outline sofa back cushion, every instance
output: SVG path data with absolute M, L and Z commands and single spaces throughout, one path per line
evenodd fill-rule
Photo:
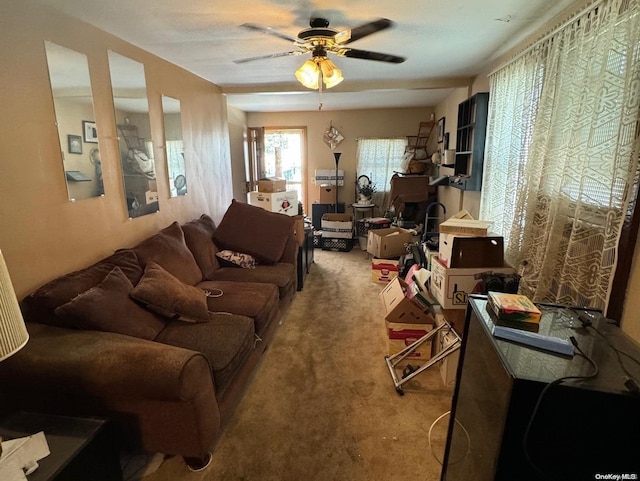
M 282 214 L 270 212 L 258 207 L 239 202 L 234 199 L 225 214 L 220 224 L 213 235 L 214 240 L 219 249 L 225 249 L 248 254 L 256 258 L 261 263 L 273 264 L 279 261 L 282 256 L 288 239 L 292 236 L 295 221 L 293 217 Z
M 47 324 L 62 327 L 73 327 L 68 320 L 55 315 L 55 309 L 102 282 L 105 278 L 115 267 L 119 267 L 126 277 L 133 285 L 137 284 L 143 274 L 143 270 L 134 251 L 127 249 L 118 252 L 88 267 L 59 277 L 47 283 L 23 299 L 21 303 L 22 312 L 26 321 Z
M 134 286 L 119 267 L 115 267 L 99 284 L 80 294 L 67 303 L 56 308 L 55 312 L 57 316 L 67 321 L 76 328 L 86 330 L 95 330 L 122 334 L 149 340 L 153 340 L 164 328 L 165 324 L 160 317 L 138 305 L 130 296 Z
M 184 283 L 193 286 L 202 280 L 202 273 L 192 253 L 186 245 L 184 234 L 178 222 L 174 222 L 156 234 L 148 238 L 137 245 L 133 249 L 137 255 L 141 265 L 144 267 L 150 262 L 154 262 L 161 266 L 167 271 Z
M 213 240 L 213 234 L 216 229 L 213 219 L 204 213 L 200 218 L 191 221 L 182 225 L 182 229 L 184 233 L 185 241 L 189 249 L 192 253 L 203 275 L 203 278 L 209 280 L 213 279 L 215 273 L 220 267 L 217 257 L 218 249 Z

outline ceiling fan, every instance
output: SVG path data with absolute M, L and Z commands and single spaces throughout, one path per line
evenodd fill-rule
M 328 89 L 343 81 L 342 73 L 327 57 L 328 53 L 343 57 L 356 58 L 392 63 L 401 63 L 405 61 L 404 57 L 384 53 L 355 49 L 348 47 L 350 43 L 377 32 L 391 27 L 393 23 L 390 19 L 381 18 L 361 25 L 351 29 L 339 30 L 330 27 L 327 19 L 317 17 L 310 20 L 310 28 L 305 28 L 299 32 L 297 38 L 278 31 L 272 28 L 250 23 L 241 24 L 241 27 L 257 31 L 292 42 L 296 48 L 295 50 L 234 60 L 234 63 L 243 63 L 263 59 L 306 54 L 311 52 L 312 58 L 304 63 L 302 67 L 296 71 L 296 76 L 301 83 L 309 88 L 316 89 L 321 88 L 322 81 Z

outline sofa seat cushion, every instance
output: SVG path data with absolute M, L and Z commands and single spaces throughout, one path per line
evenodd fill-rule
M 222 397 L 226 389 L 232 381 L 236 372 L 241 368 L 245 360 L 253 351 L 255 347 L 255 334 L 253 320 L 245 316 L 221 314 L 211 314 L 209 321 L 204 323 L 188 324 L 177 321 L 170 321 L 157 337 L 155 341 L 200 352 L 208 359 L 212 369 L 216 392 L 216 397 Z
M 208 215 L 204 214 L 197 219 L 195 219 L 182 225 L 186 244 L 193 255 L 202 273 L 204 279 L 212 279 L 214 274 L 220 266 L 216 256 L 218 249 L 213 241 L 213 234 L 216 229 L 214 221 Z
M 253 282 L 275 284 L 279 289 L 279 297 L 281 300 L 288 291 L 288 289 L 295 280 L 295 270 L 293 264 L 283 263 L 278 263 L 270 266 L 256 265 L 254 269 L 242 269 L 231 267 L 221 267 L 216 273 L 214 279 L 218 281 L 226 281 Z
M 255 323 L 255 332 L 260 336 L 272 320 L 278 315 L 279 305 L 279 294 L 277 286 L 272 284 L 249 282 L 221 281 L 203 281 L 196 286 L 206 291 L 217 292 L 216 290 L 221 290 L 223 294 L 218 297 L 207 297 L 208 308 L 210 312 L 217 313 L 223 312 L 251 317 Z
M 261 208 L 233 200 L 213 236 L 214 241 L 218 248 L 232 250 L 248 254 L 256 258 L 260 263 L 273 264 L 279 261 L 284 253 L 287 242 L 293 231 L 295 222 L 294 218 L 286 215 L 267 211 Z
M 144 240 L 133 248 L 137 255 L 141 265 L 144 266 L 153 261 L 184 283 L 192 286 L 202 280 L 202 273 L 192 253 L 186 244 L 184 234 L 179 224 L 175 222 L 156 234 Z
M 119 267 L 115 267 L 100 284 L 80 294 L 69 302 L 55 309 L 56 315 L 68 321 L 79 329 L 84 329 L 118 333 L 149 340 L 153 340 L 165 326 L 164 322 L 159 317 L 140 306 L 130 298 L 130 294 L 133 289 L 133 285 Z
M 143 274 L 143 270 L 134 251 L 129 249 L 123 249 L 110 256 L 105 258 L 90 266 L 59 277 L 45 284 L 23 299 L 21 305 L 23 315 L 26 321 L 52 325 L 56 326 L 73 328 L 68 319 L 61 318 L 55 314 L 55 308 L 67 303 L 80 294 L 100 284 L 115 267 L 119 267 L 126 277 L 133 285 L 137 284 Z

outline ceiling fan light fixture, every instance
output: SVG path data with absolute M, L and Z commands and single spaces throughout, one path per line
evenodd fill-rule
M 325 59 L 321 61 L 320 66 L 324 83 L 327 89 L 334 87 L 340 83 L 344 80 L 341 70 L 336 67 L 331 60 Z
M 319 76 L 320 70 L 318 66 L 315 61 L 311 60 L 307 60 L 295 73 L 296 78 L 301 84 L 307 88 L 315 90 L 319 88 Z

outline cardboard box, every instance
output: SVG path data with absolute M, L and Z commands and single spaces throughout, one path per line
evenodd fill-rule
M 381 299 L 383 303 L 385 315 L 385 320 L 389 322 L 417 324 L 432 324 L 436 321 L 433 315 L 428 309 L 426 312 L 416 303 L 405 296 L 408 289 L 407 285 L 400 277 L 396 277 L 385 286 L 380 294 Z
M 483 237 L 488 235 L 488 231 L 492 223 L 492 222 L 483 221 L 464 218 L 450 218 L 439 224 L 438 229 L 440 233 L 455 234 L 465 236 Z
M 446 267 L 457 268 L 468 268 L 502 266 L 504 263 L 504 248 L 503 237 L 472 237 L 460 236 L 453 234 L 440 233 L 439 238 L 439 259 Z
M 372 261 L 371 278 L 372 282 L 384 283 L 385 284 L 389 282 L 398 276 L 399 266 L 399 261 L 384 259 L 373 259 Z
M 375 257 L 388 259 L 400 257 L 406 253 L 405 244 L 412 242 L 412 235 L 409 230 L 393 227 L 393 228 L 370 230 L 368 234 L 367 252 Z
M 334 186 L 326 185 L 328 186 L 319 186 L 319 204 L 335 204 L 336 200 L 336 191 Z
M 289 191 L 273 193 L 256 192 L 254 191 L 248 193 L 248 203 L 255 206 L 261 207 L 266 210 L 273 212 L 281 213 L 286 215 L 293 216 L 298 215 L 298 206 L 297 191 L 293 190 L 294 191 Z
M 438 259 L 435 259 L 432 266 L 431 277 L 431 292 L 443 309 L 466 309 L 469 294 L 474 293 L 482 293 L 483 285 L 482 274 L 487 273 L 493 273 L 514 274 L 513 268 L 509 266 L 480 268 L 448 268 L 441 263 Z
M 274 178 L 265 178 L 258 180 L 258 192 L 270 193 L 281 192 L 286 191 L 286 179 L 281 179 L 273 177 Z
M 402 350 L 430 332 L 433 328 L 432 324 L 394 323 L 385 320 L 388 355 L 392 355 Z M 422 344 L 405 358 L 409 360 L 429 360 L 432 356 L 433 341 L 431 339 Z
M 321 219 L 321 226 L 324 238 L 340 238 L 349 239 L 353 238 L 353 218 L 351 214 L 331 213 L 325 213 Z
M 301 246 L 304 242 L 304 215 L 295 215 L 294 217 L 295 221 L 294 226 L 294 230 L 295 236 L 299 246 Z

